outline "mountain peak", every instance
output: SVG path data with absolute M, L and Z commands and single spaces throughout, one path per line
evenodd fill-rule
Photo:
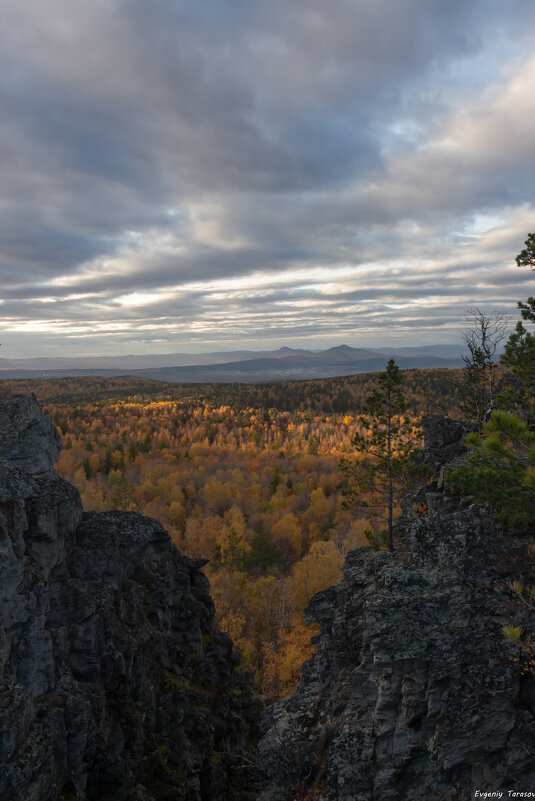
M 338 346 L 334 346 L 328 349 L 326 352 L 345 353 L 353 353 L 353 352 L 365 350 L 366 349 L 357 349 L 352 347 L 344 344 Z

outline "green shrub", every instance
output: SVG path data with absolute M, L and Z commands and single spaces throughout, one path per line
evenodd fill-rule
M 481 434 L 471 433 L 464 439 L 469 451 L 467 457 L 459 464 L 448 469 L 446 478 L 452 492 L 472 495 L 477 502 L 489 505 L 496 517 L 510 531 L 527 530 L 535 521 L 535 437 L 526 424 L 512 413 L 496 410 L 484 425 Z

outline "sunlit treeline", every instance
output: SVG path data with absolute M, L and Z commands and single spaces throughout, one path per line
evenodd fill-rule
M 260 384 L 210 384 L 178 385 L 132 376 L 106 377 L 71 377 L 44 379 L 21 379 L 0 381 L 0 385 L 12 392 L 35 392 L 41 402 L 62 403 L 74 403 L 105 402 L 109 399 L 135 399 L 142 403 L 151 400 L 173 400 L 197 403 L 203 400 L 212 406 L 227 405 L 236 409 L 255 408 L 275 409 L 279 411 L 312 410 L 322 413 L 357 412 L 375 384 L 377 374 L 358 374 L 356 375 L 321 379 L 264 383 Z M 461 371 L 450 369 L 412 369 L 403 371 L 405 396 L 412 411 L 416 413 L 432 412 L 445 407 L 453 414 L 458 403 L 458 384 Z

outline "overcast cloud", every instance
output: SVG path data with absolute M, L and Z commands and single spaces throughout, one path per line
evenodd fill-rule
M 515 313 L 515 301 L 533 293 L 533 275 L 517 268 L 513 260 L 535 223 L 535 8 L 532 0 L 208 0 L 202 3 L 182 0 L 0 0 L 0 155 L 2 170 L 0 197 L 0 297 L 2 357 L 190 351 L 252 347 L 406 344 L 459 341 L 466 309 L 474 305 Z

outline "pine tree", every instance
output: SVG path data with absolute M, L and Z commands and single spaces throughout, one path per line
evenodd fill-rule
M 344 491 L 346 508 L 358 508 L 367 510 L 370 515 L 386 522 L 386 534 L 389 550 L 394 551 L 393 521 L 396 502 L 422 470 L 416 459 L 421 431 L 406 415 L 407 406 L 402 389 L 402 375 L 394 359 L 390 359 L 384 372 L 378 375 L 378 386 L 366 400 L 358 423 L 367 430 L 363 434 L 357 433 L 352 442 L 361 457 L 356 460 L 344 458 L 340 463 L 341 469 L 349 476 L 350 484 Z M 364 492 L 369 498 L 362 498 Z
M 516 380 L 515 385 L 502 396 L 500 405 L 520 413 L 529 423 L 533 424 L 533 414 L 531 408 L 531 400 L 535 394 L 535 334 L 529 332 L 520 320 L 507 340 L 501 362 L 511 370 Z M 516 256 L 516 262 L 518 266 L 527 266 L 535 270 L 535 234 L 529 233 L 525 242 L 526 248 Z M 535 298 L 530 296 L 526 302 L 519 301 L 517 305 L 520 310 L 522 320 L 535 324 Z
M 462 462 L 447 470 L 447 479 L 450 489 L 455 492 L 472 495 L 477 502 L 489 505 L 496 517 L 511 531 L 530 529 L 535 518 L 534 508 L 535 492 L 535 435 L 529 429 L 525 422 L 509 412 L 496 409 L 480 433 L 472 432 L 464 439 L 469 452 Z
M 499 396 L 500 407 L 514 411 L 530 423 L 532 423 L 531 399 L 535 394 L 535 335 L 527 331 L 522 322 L 518 321 L 514 331 L 510 335 L 505 345 L 504 352 L 500 359 L 501 363 L 510 369 L 515 379 L 514 384 Z
M 131 483 L 129 479 L 125 467 L 120 470 L 114 471 L 110 474 L 111 478 L 107 482 L 116 488 L 112 499 L 117 508 L 123 511 L 127 511 L 135 509 L 134 491 Z
M 244 563 L 244 555 L 243 538 L 234 527 L 231 527 L 229 532 L 221 548 L 222 564 L 235 570 L 242 571 Z
M 535 233 L 528 233 L 528 237 L 525 242 L 525 247 L 516 257 L 517 266 L 527 266 L 535 270 Z

